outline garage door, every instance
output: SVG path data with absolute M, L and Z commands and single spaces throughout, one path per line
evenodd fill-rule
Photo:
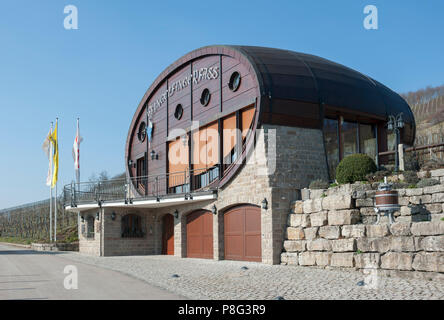
M 196 258 L 200 258 L 213 259 L 213 214 L 208 211 L 200 210 L 187 215 L 187 257 Z
M 225 259 L 230 260 L 255 261 L 262 262 L 261 253 L 261 211 L 259 207 L 246 205 L 236 207 L 228 211 L 224 215 L 224 237 Z
M 171 214 L 167 214 L 163 217 L 162 221 L 163 223 L 162 244 L 162 254 L 170 255 L 174 255 L 174 218 Z

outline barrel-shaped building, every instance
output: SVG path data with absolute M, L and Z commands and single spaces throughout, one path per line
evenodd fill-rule
M 286 221 L 291 202 L 299 198 L 300 190 L 316 179 L 334 180 L 336 167 L 341 159 L 350 154 L 366 153 L 379 163 L 378 153 L 392 149 L 395 143 L 394 135 L 386 130 L 388 116 L 401 114 L 404 124 L 401 134 L 401 143 L 412 145 L 415 135 L 415 121 L 408 104 L 397 94 L 374 79 L 344 66 L 319 57 L 287 50 L 260 47 L 216 45 L 200 48 L 183 56 L 163 71 L 144 94 L 133 116 L 125 147 L 126 178 L 122 185 L 115 181 L 103 187 L 94 201 L 74 201 L 69 209 L 78 211 L 83 218 L 80 224 L 80 251 L 100 255 L 145 254 L 173 254 L 180 257 L 258 261 L 266 263 L 279 263 Z M 91 216 L 95 217 L 92 226 L 86 220 Z

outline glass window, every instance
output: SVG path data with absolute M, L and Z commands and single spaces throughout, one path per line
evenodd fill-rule
M 330 175 L 330 179 L 335 179 L 335 174 L 336 168 L 339 163 L 339 153 L 338 130 L 338 121 L 335 119 L 324 119 L 324 131 L 325 145 Z
M 341 158 L 344 158 L 349 155 L 358 153 L 357 146 L 357 123 L 351 122 L 343 121 L 341 128 L 341 138 L 343 157 Z
M 368 155 L 374 160 L 376 160 L 376 135 L 375 128 L 377 128 L 373 125 L 364 124 L 360 124 L 360 152 Z

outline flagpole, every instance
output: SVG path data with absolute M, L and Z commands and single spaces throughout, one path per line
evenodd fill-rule
M 53 199 L 52 194 L 52 186 L 50 182 L 49 186 L 50 192 L 50 225 L 49 229 L 50 233 L 50 242 L 52 242 L 52 203 Z M 52 161 L 53 155 L 53 147 L 51 142 L 50 145 L 50 160 L 51 174 L 53 169 L 52 167 L 53 165 Z M 51 122 L 50 136 L 51 134 L 52 136 L 53 126 L 53 122 Z M 51 177 L 52 179 L 52 174 Z
M 80 193 L 80 172 L 79 163 L 77 163 L 78 166 L 76 172 L 76 177 L 78 186 L 78 190 Z M 80 139 L 79 128 L 79 118 L 77 118 L 77 131 L 76 136 L 78 133 L 78 135 L 77 139 Z M 78 157 L 77 161 L 79 161 L 79 146 L 80 142 L 81 141 L 77 140 L 77 158 Z
M 56 179 L 55 190 L 55 209 L 54 228 L 54 240 L 56 243 L 57 239 L 57 187 L 58 179 Z M 58 118 L 56 118 L 57 137 L 57 153 L 59 149 L 58 143 L 59 139 L 58 136 L 59 132 L 58 123 Z

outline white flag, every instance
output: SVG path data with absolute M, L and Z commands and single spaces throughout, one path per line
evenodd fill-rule
M 51 129 L 48 134 L 43 143 L 42 148 L 46 155 L 49 161 L 49 165 L 48 172 L 46 180 L 46 184 L 47 186 L 51 186 L 52 180 L 52 175 L 53 177 L 52 170 L 53 169 L 52 162 L 53 157 L 52 152 L 52 144 L 50 139 L 52 132 L 51 134 Z
M 79 184 L 80 174 L 80 154 L 79 156 L 80 150 L 80 144 L 83 140 L 84 139 L 80 136 L 79 127 L 79 123 L 77 123 L 77 131 L 73 146 L 72 153 L 74 161 L 74 168 L 76 172 L 77 183 L 78 182 Z

